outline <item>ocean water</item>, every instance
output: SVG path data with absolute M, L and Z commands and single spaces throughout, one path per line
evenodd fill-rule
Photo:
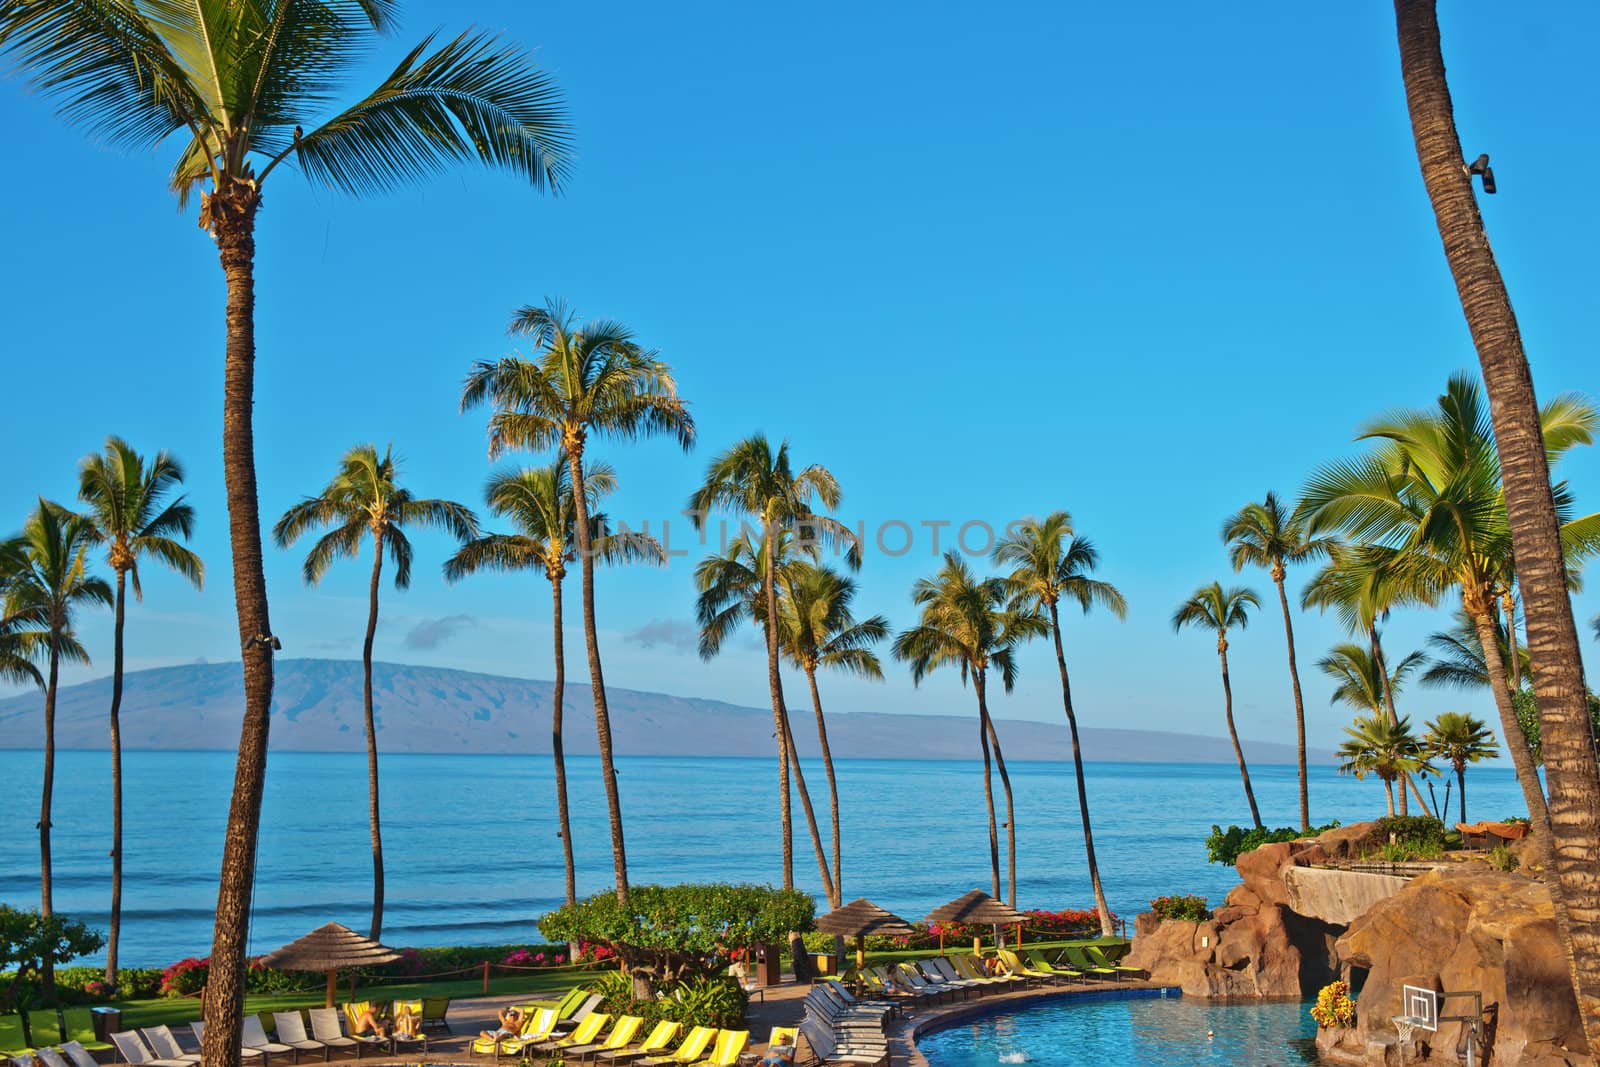
M 562 869 L 549 756 L 394 755 L 381 758 L 387 901 L 382 939 L 398 947 L 538 940 L 536 919 L 562 901 Z M 912 920 L 970 888 L 990 888 L 980 762 L 849 760 L 838 762 L 846 900 L 862 895 Z M 126 752 L 122 962 L 153 967 L 207 952 L 234 761 L 233 753 Z M 361 754 L 272 753 L 267 776 L 251 934 L 252 952 L 266 952 L 330 920 L 365 931 L 370 921 L 371 868 L 367 826 L 365 757 Z M 781 880 L 775 759 L 620 758 L 618 762 L 631 881 Z M 1086 770 L 1101 876 L 1113 910 L 1130 919 L 1158 894 L 1196 892 L 1219 904 L 1237 874 L 1206 862 L 1203 840 L 1213 823 L 1247 823 L 1248 815 L 1235 765 L 1092 763 Z M 1017 806 L 1019 907 L 1091 907 L 1071 763 L 1017 762 L 1010 766 Z M 103 926 L 109 897 L 109 755 L 73 750 L 57 754 L 53 841 L 56 909 Z M 38 905 L 38 797 L 42 758 L 39 752 L 0 750 L 0 903 Z M 597 759 L 568 760 L 580 894 L 610 886 L 612 862 Z M 1352 821 L 1384 814 L 1383 787 L 1312 767 L 1312 819 Z M 1470 818 L 1499 818 L 1523 810 L 1511 769 L 1487 766 L 1468 771 Z M 1297 822 L 1296 777 L 1293 766 L 1252 766 L 1256 795 L 1269 826 Z M 798 800 L 795 804 L 795 881 L 813 892 L 821 882 Z M 820 764 L 806 764 L 806 775 L 827 842 L 827 786 Z

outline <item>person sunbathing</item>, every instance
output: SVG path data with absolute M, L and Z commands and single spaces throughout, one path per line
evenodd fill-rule
M 359 1037 L 369 1033 L 380 1039 L 386 1039 L 389 1034 L 382 1021 L 368 1007 L 356 1021 L 351 1032 L 352 1036 Z
M 499 1029 L 480 1031 L 480 1036 L 485 1040 L 497 1040 L 507 1037 L 513 1037 L 517 1035 L 522 1024 L 522 1014 L 518 1008 L 511 1006 L 499 1012 Z
M 393 1036 L 411 1039 L 417 1038 L 418 1018 L 409 1010 L 409 1006 L 401 1006 L 396 1014 L 393 1025 Z

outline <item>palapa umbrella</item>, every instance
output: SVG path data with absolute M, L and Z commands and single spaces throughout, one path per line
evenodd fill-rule
M 333 1007 L 335 999 L 337 970 L 343 968 L 390 963 L 402 959 L 401 954 L 338 923 L 331 922 L 263 957 L 262 964 L 279 970 L 327 972 L 326 1006 Z
M 1026 917 L 979 889 L 975 889 L 928 913 L 926 920 L 929 924 L 954 922 L 968 924 L 999 926 L 1024 923 Z M 943 951 L 943 932 L 941 928 L 940 947 Z M 975 939 L 975 951 L 979 939 Z
M 857 968 L 865 965 L 864 938 L 870 934 L 889 936 L 910 936 L 915 932 L 906 921 L 863 898 L 859 899 L 817 918 L 815 924 L 820 932 L 856 938 Z

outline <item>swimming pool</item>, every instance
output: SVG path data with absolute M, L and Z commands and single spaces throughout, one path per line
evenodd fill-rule
M 1224 1004 L 1193 999 L 1132 998 L 1111 993 L 1050 1000 L 1011 1012 L 981 1017 L 920 1038 L 918 1045 L 932 1067 L 991 1067 L 1023 1063 L 1043 1067 L 1102 1065 L 1214 1065 L 1218 1067 L 1287 1067 L 1318 1062 L 1312 1050 L 1317 1027 L 1304 1003 Z

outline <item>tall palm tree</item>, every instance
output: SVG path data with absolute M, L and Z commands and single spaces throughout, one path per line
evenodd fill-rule
M 1514 311 L 1486 234 L 1457 132 L 1440 42 L 1436 0 L 1395 0 L 1397 34 L 1408 108 L 1422 176 L 1484 376 L 1504 479 L 1506 506 L 1523 600 L 1550 798 L 1548 819 L 1560 892 L 1553 893 L 1557 923 L 1570 948 L 1571 977 L 1589 1048 L 1600 1048 L 1600 909 L 1593 905 L 1600 896 L 1600 774 L 1593 745 L 1579 641 L 1567 587 L 1560 518 L 1552 489 L 1538 402 Z
M 1342 703 L 1373 715 L 1387 715 L 1389 694 L 1400 692 L 1407 677 L 1420 667 L 1426 660 L 1420 652 L 1413 652 L 1404 657 L 1386 677 L 1386 659 L 1381 655 L 1374 655 L 1372 649 L 1357 643 L 1349 642 L 1335 645 L 1326 656 L 1317 662 L 1317 667 L 1337 684 L 1330 696 L 1330 704 Z
M 1459 797 L 1459 818 L 1464 824 L 1467 820 L 1465 801 L 1465 771 L 1468 764 L 1494 757 L 1498 752 L 1495 736 L 1482 720 L 1465 713 L 1445 712 L 1426 724 L 1427 732 L 1423 740 L 1427 752 L 1449 762 L 1456 773 Z
M 451 584 L 472 573 L 540 569 L 551 586 L 553 643 L 552 744 L 560 837 L 562 841 L 567 905 L 576 904 L 575 870 L 565 769 L 563 721 L 565 681 L 563 585 L 569 564 L 576 558 L 575 515 L 567 457 L 559 451 L 550 466 L 495 473 L 489 480 L 484 493 L 491 513 L 508 520 L 516 533 L 486 533 L 466 543 L 444 564 L 444 576 Z M 605 516 L 597 511 L 601 499 L 616 488 L 615 472 L 607 463 L 593 463 L 585 473 L 592 542 L 600 559 L 610 562 L 665 562 L 665 552 L 655 539 L 640 533 L 611 533 Z
M 1352 727 L 1345 728 L 1347 739 L 1335 754 L 1341 761 L 1338 768 L 1341 773 L 1352 773 L 1359 779 L 1370 773 L 1376 773 L 1385 786 L 1390 817 L 1396 814 L 1394 784 L 1402 774 L 1426 774 L 1431 772 L 1422 743 L 1412 734 L 1408 717 L 1392 720 L 1386 715 L 1376 713 L 1367 717 L 1357 717 Z
M 253 447 L 254 287 L 255 224 L 266 180 L 285 161 L 316 183 L 355 195 L 381 193 L 463 160 L 474 160 L 519 175 L 535 189 L 560 188 L 570 167 L 569 127 L 558 89 L 521 50 L 488 33 L 469 30 L 434 48 L 432 36 L 411 50 L 367 96 L 328 116 L 331 92 L 363 63 L 376 34 L 392 29 L 399 4 L 391 0 L 185 0 L 179 3 L 136 0 L 89 4 L 71 0 L 22 0 L 0 6 L 0 49 L 29 83 L 61 102 L 61 115 L 103 141 L 134 150 L 152 150 L 176 134 L 181 142 L 170 180 L 182 203 L 201 190 L 200 224 L 215 238 L 227 287 L 223 412 L 224 470 L 246 706 L 219 883 L 217 922 L 205 999 L 206 1061 L 216 1067 L 237 1067 L 247 933 L 272 693 L 272 637 L 263 569 Z
M 1433 605 L 1453 590 L 1475 625 L 1491 678 L 1508 677 L 1499 650 L 1497 618 L 1502 594 L 1513 578 L 1512 549 L 1495 440 L 1477 384 L 1465 373 L 1454 374 L 1433 410 L 1396 411 L 1367 424 L 1357 438 L 1376 442 L 1364 457 L 1327 465 L 1313 474 L 1302 499 L 1312 532 L 1336 530 L 1393 556 L 1388 575 L 1400 600 Z M 1516 719 L 1509 686 L 1492 686 L 1502 728 L 1534 825 L 1548 829 L 1548 816 L 1542 788 Z M 1553 459 L 1591 439 L 1600 415 L 1587 401 L 1563 395 L 1545 406 L 1542 413 L 1544 438 Z M 1567 548 L 1562 567 L 1593 551 L 1600 514 L 1563 522 Z M 1565 484 L 1556 487 L 1558 513 L 1564 520 L 1571 507 Z M 1535 835 L 1545 848 L 1552 840 L 1546 833 Z
M 1126 618 L 1126 600 L 1112 584 L 1089 577 L 1098 564 L 1098 553 L 1090 541 L 1074 534 L 1069 513 L 1057 510 L 1043 519 L 1029 518 L 1009 529 L 993 550 L 994 562 L 1014 567 L 1007 579 L 1011 593 L 1026 598 L 1047 615 L 1058 664 L 1064 707 L 1072 745 L 1076 782 L 1088 870 L 1102 934 L 1109 937 L 1115 932 L 1112 917 L 1103 891 L 1094 847 L 1078 729 L 1064 653 L 1058 607 L 1063 596 L 1077 604 L 1085 615 L 1096 604 L 1109 610 L 1120 620 Z
M 12 612 L 9 605 L 9 589 L 26 568 L 26 557 L 21 537 L 0 540 L 0 682 L 45 689 L 45 682 L 35 663 L 43 651 L 42 632 L 47 626 L 47 616 L 36 609 Z
M 857 622 L 850 608 L 858 587 L 853 579 L 835 570 L 800 558 L 789 562 L 777 576 L 783 594 L 778 606 L 778 639 L 786 659 L 806 675 L 816 721 L 821 754 L 829 789 L 833 879 L 829 906 L 836 908 L 843 904 L 838 789 L 817 677 L 818 669 L 827 669 L 877 680 L 883 679 L 881 664 L 872 646 L 889 636 L 888 620 L 880 614 Z
M 998 838 L 991 777 L 991 743 L 999 760 L 998 740 L 987 705 L 987 685 L 990 669 L 998 669 L 1005 692 L 1013 691 L 1018 671 L 1015 652 L 1019 645 L 1050 633 L 1050 623 L 1036 605 L 1010 593 L 1004 578 L 978 578 L 955 551 L 946 551 L 941 568 L 933 577 L 920 579 L 913 585 L 912 600 L 920 609 L 918 624 L 896 636 L 892 649 L 894 657 L 910 664 L 914 685 L 940 666 L 957 668 L 964 686 L 970 678 L 977 701 L 988 820 L 993 896 L 1000 897 Z M 1001 763 L 1002 783 L 1007 794 L 1008 884 L 1011 907 L 1016 907 L 1015 835 L 1016 825 L 1009 785 Z
M 41 915 L 53 915 L 51 831 L 55 750 L 55 710 L 61 662 L 89 663 L 89 655 L 76 638 L 74 624 L 76 613 L 85 607 L 112 605 L 113 596 L 109 583 L 89 573 L 87 556 L 96 539 L 92 521 L 42 498 L 25 524 L 15 552 L 20 552 L 20 568 L 13 573 L 6 593 L 5 616 L 20 616 L 32 623 L 26 645 L 47 660 L 44 713 L 45 738 L 39 828 L 40 843 Z M 42 975 L 46 999 L 54 1001 L 54 963 L 46 956 Z
M 1420 679 L 1424 686 L 1469 689 L 1490 687 L 1490 677 L 1476 628 L 1470 616 L 1460 609 L 1454 612 L 1452 627 L 1430 634 L 1426 642 L 1432 653 L 1428 668 Z M 1508 672 L 1506 683 L 1515 690 L 1520 688 L 1518 674 L 1526 675 L 1530 668 L 1526 649 L 1515 647 L 1503 617 L 1496 619 L 1501 658 Z
M 1285 509 L 1274 491 L 1269 491 L 1262 502 L 1252 502 L 1224 521 L 1221 538 L 1228 547 L 1235 572 L 1240 572 L 1247 565 L 1267 568 L 1277 589 L 1284 622 L 1288 661 L 1296 719 L 1300 814 L 1302 833 L 1311 830 L 1309 804 L 1304 705 L 1298 673 L 1292 620 L 1285 586 L 1286 568 L 1290 564 L 1307 562 L 1327 555 L 1329 540 L 1307 537 L 1302 519 L 1292 510 Z
M 125 600 L 129 579 L 136 599 L 143 601 L 138 560 L 147 556 L 176 572 L 198 589 L 203 586 L 204 568 L 201 559 L 182 543 L 191 535 L 195 513 L 182 496 L 168 500 L 183 480 L 182 466 L 165 451 L 159 452 L 149 464 L 122 438 L 111 436 L 101 453 L 88 455 L 80 465 L 79 499 L 84 502 L 97 539 L 107 546 L 108 560 L 115 582 L 112 689 L 109 717 L 112 772 L 112 885 L 106 949 L 106 982 L 115 989 L 117 984 L 123 860 L 123 803 L 119 713 L 123 687 Z
M 1225 699 L 1225 717 L 1238 762 L 1245 793 L 1255 828 L 1261 828 L 1263 824 L 1252 788 L 1244 755 L 1235 727 L 1232 710 L 1231 686 L 1227 657 L 1228 642 L 1227 634 L 1232 628 L 1245 629 L 1248 623 L 1249 608 L 1259 608 L 1259 600 L 1251 590 L 1243 587 L 1232 587 L 1225 590 L 1217 581 L 1207 586 L 1202 586 L 1176 610 L 1172 618 L 1173 631 L 1178 632 L 1190 626 L 1215 633 Z
M 750 545 L 761 568 L 758 592 L 761 607 L 751 615 L 762 628 L 767 652 L 768 681 L 779 758 L 780 814 L 784 889 L 793 887 L 793 853 L 789 777 L 791 768 L 806 811 L 825 888 L 834 884 L 816 827 L 798 756 L 794 749 L 780 671 L 780 643 L 777 635 L 778 571 L 790 549 L 810 551 L 831 544 L 847 546 L 846 559 L 859 567 L 859 544 L 841 522 L 816 510 L 814 504 L 830 510 L 837 508 L 842 494 L 836 479 L 825 467 L 813 464 L 796 470 L 791 462 L 786 440 L 774 448 L 764 434 L 757 433 L 735 443 L 712 460 L 702 484 L 691 496 L 687 508 L 696 531 L 703 531 L 711 513 L 722 510 L 755 521 L 757 540 Z
M 399 590 L 409 589 L 413 552 L 406 528 L 441 528 L 462 543 L 478 535 L 477 521 L 471 510 L 459 503 L 440 499 L 419 499 L 397 484 L 398 464 L 390 445 L 380 457 L 371 443 L 354 446 L 341 459 L 336 474 L 317 496 L 305 498 L 285 512 L 272 529 L 277 546 L 286 549 L 307 532 L 327 528 L 307 554 L 301 571 L 307 585 L 317 585 L 335 561 L 358 558 L 363 541 L 370 537 L 373 555 L 369 586 L 369 608 L 363 648 L 363 701 L 368 769 L 370 842 L 373 865 L 373 906 L 370 936 L 375 940 L 381 937 L 384 896 L 384 870 L 380 819 L 378 760 L 372 689 L 373 648 L 379 613 L 379 594 L 385 552 L 395 565 L 394 586 Z
M 581 321 L 573 311 L 556 300 L 540 306 L 524 305 L 513 314 L 509 332 L 532 343 L 537 353 L 531 361 L 513 357 L 475 363 L 464 382 L 461 400 L 462 411 L 487 402 L 493 407 L 488 429 L 490 458 L 496 458 L 508 449 L 565 451 L 571 481 L 584 629 L 604 789 L 606 794 L 618 901 L 626 906 L 628 891 L 625 839 L 594 605 L 594 552 L 586 486 L 585 449 L 590 435 L 630 440 L 657 434 L 671 434 L 686 452 L 693 444 L 695 427 L 687 405 L 679 396 L 669 368 L 654 352 L 640 348 L 625 325 L 609 320 Z

